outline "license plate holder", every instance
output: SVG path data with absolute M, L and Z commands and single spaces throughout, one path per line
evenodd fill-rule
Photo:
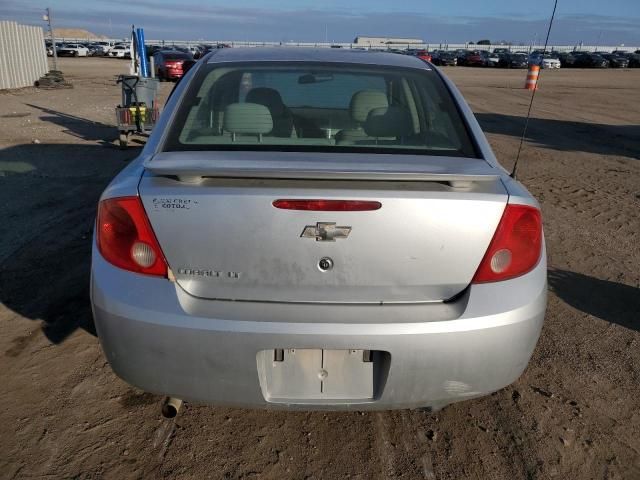
M 374 398 L 374 362 L 370 351 L 359 349 L 340 350 L 324 349 L 279 349 L 261 351 L 258 355 L 258 365 L 262 390 L 266 400 L 276 402 L 327 400 L 365 400 Z

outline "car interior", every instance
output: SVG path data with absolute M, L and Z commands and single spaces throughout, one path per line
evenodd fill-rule
M 475 156 L 465 127 L 448 92 L 439 78 L 429 78 L 422 72 L 381 70 L 307 67 L 298 69 L 271 67 L 234 68 L 218 67 L 207 72 L 187 90 L 165 150 L 179 150 L 231 145 L 261 146 L 272 145 L 290 146 L 406 148 L 428 150 L 450 150 L 454 155 Z

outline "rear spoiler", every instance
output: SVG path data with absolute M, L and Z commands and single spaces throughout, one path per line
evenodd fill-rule
M 502 172 L 482 159 L 472 158 L 432 156 L 419 155 L 328 153 L 253 151 L 216 151 L 188 152 L 164 152 L 144 161 L 144 168 L 155 175 L 164 176 L 175 176 L 184 181 L 193 181 L 205 177 L 337 180 L 423 181 L 452 182 L 477 182 L 496 181 Z

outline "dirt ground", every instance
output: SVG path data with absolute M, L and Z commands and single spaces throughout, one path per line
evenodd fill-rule
M 88 292 L 91 228 L 98 196 L 110 180 L 140 149 L 116 149 L 113 108 L 121 95 L 114 76 L 126 70 L 126 61 L 90 59 L 61 59 L 61 68 L 76 87 L 68 90 L 26 90 L 0 94 L 0 478 L 205 478 L 324 479 L 342 478 L 475 479 L 640 479 L 640 70 L 581 70 L 543 71 L 518 177 L 542 203 L 549 258 L 549 306 L 542 335 L 529 367 L 516 383 L 490 396 L 450 406 L 436 414 L 414 411 L 374 413 L 297 413 L 253 411 L 189 404 L 174 421 L 160 417 L 160 398 L 133 389 L 115 376 L 106 362 L 92 326 Z M 514 158 L 528 103 L 524 71 L 453 68 L 446 70 L 467 97 L 502 163 L 509 168 Z M 171 85 L 161 85 L 165 96 Z

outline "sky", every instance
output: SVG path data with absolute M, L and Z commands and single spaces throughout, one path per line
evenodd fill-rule
M 43 25 L 42 16 L 45 7 L 50 6 L 55 28 L 82 28 L 92 32 L 117 38 L 125 38 L 132 24 L 144 28 L 146 39 L 183 40 L 318 42 L 349 42 L 359 35 L 421 38 L 430 43 L 461 43 L 483 39 L 529 44 L 535 40 L 542 44 L 553 7 L 554 0 L 407 0 L 403 1 L 357 0 L 325 0 L 321 2 L 305 0 L 280 0 L 276 2 L 262 2 L 251 0 L 218 1 L 212 0 L 44 0 L 0 0 L 0 20 L 13 20 L 21 23 Z M 582 42 L 586 45 L 621 45 L 640 46 L 640 0 L 560 0 L 549 44 L 575 45 Z

